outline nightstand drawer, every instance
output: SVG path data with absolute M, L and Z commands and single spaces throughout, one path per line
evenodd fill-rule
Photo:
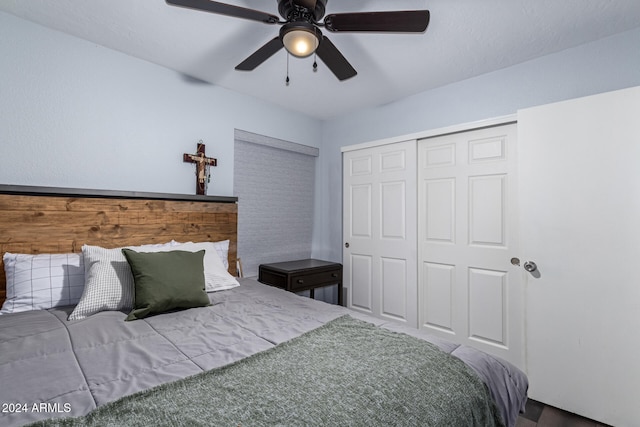
M 309 291 L 309 297 L 314 299 L 314 289 L 327 286 L 338 285 L 338 304 L 342 306 L 342 294 L 343 290 L 342 279 L 342 265 L 339 263 L 313 259 L 302 259 L 300 260 L 289 261 L 267 264 L 260 264 L 259 269 L 258 280 L 263 283 L 283 289 L 287 291 L 296 292 Z
M 275 272 L 260 268 L 259 275 L 259 281 L 266 284 L 288 290 L 287 287 L 288 275 L 276 272 Z
M 318 272 L 296 275 L 291 275 L 291 290 L 299 290 L 308 289 L 311 287 L 318 287 L 324 285 L 329 285 L 341 282 L 341 270 L 339 269 L 323 272 Z

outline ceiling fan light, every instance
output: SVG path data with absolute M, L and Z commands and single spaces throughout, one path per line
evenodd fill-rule
M 282 42 L 288 52 L 297 57 L 306 57 L 314 53 L 318 46 L 319 42 L 318 36 L 313 26 L 301 26 L 293 24 L 289 27 L 286 26 L 282 28 Z

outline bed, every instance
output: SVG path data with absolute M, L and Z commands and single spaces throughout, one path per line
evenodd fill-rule
M 64 276 L 64 297 L 53 308 L 29 307 L 0 315 L 0 425 L 68 425 L 321 425 L 514 425 L 526 402 L 527 377 L 514 366 L 474 349 L 446 342 L 417 330 L 270 287 L 250 278 L 235 278 L 237 250 L 237 202 L 232 198 L 0 186 L 0 251 L 3 255 L 0 299 L 17 307 L 28 302 L 15 297 L 20 268 L 46 267 L 29 276 L 32 288 L 46 288 L 41 279 L 53 282 Z M 94 266 L 117 265 L 110 256 L 123 255 L 135 289 L 134 308 L 107 309 L 84 304 L 91 290 L 106 283 L 103 275 L 95 275 Z M 194 276 L 188 289 L 199 288 L 196 305 L 187 307 L 157 305 L 158 285 L 174 277 Z M 149 290 L 153 301 L 141 308 L 139 301 Z

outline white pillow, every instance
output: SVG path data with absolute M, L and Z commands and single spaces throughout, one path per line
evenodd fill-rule
M 219 255 L 223 262 L 224 267 L 228 271 L 229 266 L 228 255 L 229 244 L 229 240 L 226 240 L 222 241 L 214 242 L 214 246 Z
M 197 252 L 205 249 L 204 262 L 205 288 L 207 292 L 212 292 L 229 289 L 239 286 L 238 281 L 228 272 L 220 258 L 218 249 L 220 245 L 216 245 L 217 242 L 201 242 L 197 243 L 189 242 L 181 244 L 173 241 L 172 249 L 193 252 Z M 228 249 L 228 240 L 227 247 Z
M 84 273 L 83 256 L 79 253 L 55 254 L 40 254 L 36 255 L 5 253 L 3 257 L 6 280 L 6 299 L 2 307 L 0 314 L 26 311 L 47 309 L 60 306 L 75 305 L 80 298 L 84 287 Z
M 133 276 L 129 265 L 123 253 L 122 248 L 108 249 L 96 246 L 83 245 L 82 252 L 84 257 L 85 275 L 85 287 L 79 302 L 69 317 L 69 320 L 77 320 L 85 318 L 101 311 L 130 311 L 133 307 L 135 294 Z M 158 252 L 171 250 L 171 243 L 137 246 L 128 246 L 127 248 L 140 252 Z
M 229 244 L 229 240 L 222 241 L 212 242 L 216 251 L 218 254 L 227 272 L 229 267 L 228 254 Z M 192 241 L 188 242 L 182 243 L 172 240 L 171 243 L 173 246 L 180 245 L 187 243 L 193 243 Z

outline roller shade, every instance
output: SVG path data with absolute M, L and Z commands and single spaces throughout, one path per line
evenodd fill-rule
M 242 260 L 244 276 L 257 276 L 258 264 L 307 258 L 311 256 L 314 200 L 315 162 L 319 152 L 316 148 L 242 131 L 236 129 L 234 148 L 234 195 L 238 197 L 238 255 Z

